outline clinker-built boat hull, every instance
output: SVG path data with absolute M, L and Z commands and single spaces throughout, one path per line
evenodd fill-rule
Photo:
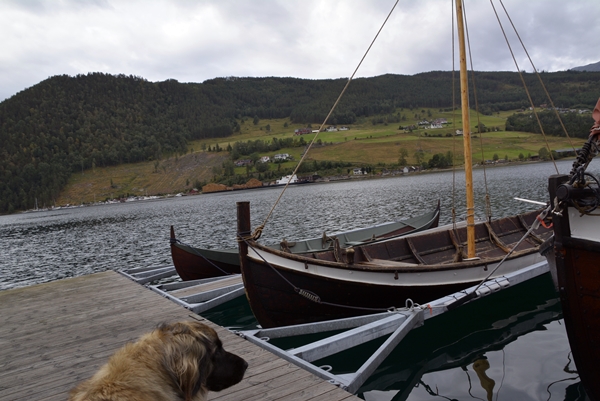
M 401 238 L 355 247 L 349 252 L 330 252 L 317 255 L 295 255 L 267 248 L 253 241 L 241 243 L 242 273 L 250 306 L 262 327 L 272 327 L 306 323 L 381 312 L 391 308 L 405 307 L 407 301 L 422 304 L 478 284 L 487 277 L 508 251 L 527 231 L 537 216 L 536 212 L 498 220 L 490 224 L 480 223 L 476 226 L 479 260 L 454 262 L 466 235 L 465 228 L 439 228 Z M 538 252 L 539 243 L 550 236 L 550 230 L 538 228 L 527 238 L 491 277 L 498 277 L 544 260 Z

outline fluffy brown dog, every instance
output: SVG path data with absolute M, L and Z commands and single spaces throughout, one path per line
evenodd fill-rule
M 155 330 L 143 336 L 135 343 L 129 343 L 115 353 L 103 367 L 91 378 L 71 390 L 69 400 L 74 401 L 157 401 L 199 401 L 204 400 L 208 391 L 219 391 L 235 384 L 241 380 L 248 365 L 245 360 L 224 350 L 216 332 L 207 325 L 194 321 L 187 321 L 170 324 L 164 324 Z

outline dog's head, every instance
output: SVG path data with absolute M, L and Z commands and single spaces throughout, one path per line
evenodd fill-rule
M 185 399 L 192 399 L 198 392 L 219 391 L 238 383 L 242 378 L 248 365 L 245 360 L 224 350 L 222 343 L 215 331 L 207 325 L 194 321 L 187 321 L 168 324 L 164 324 L 159 327 L 158 331 L 165 349 L 163 355 L 162 365 L 173 381 L 183 394 Z

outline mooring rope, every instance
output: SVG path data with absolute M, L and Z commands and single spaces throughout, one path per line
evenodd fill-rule
M 295 293 L 315 303 L 323 305 L 355 310 L 374 312 L 394 312 L 431 309 L 433 308 L 428 305 L 421 305 L 414 303 L 409 299 L 405 300 L 405 308 L 400 308 L 393 306 L 385 308 L 377 308 L 363 307 L 334 303 L 325 301 L 317 294 L 309 290 L 298 287 L 294 284 L 264 258 L 262 254 L 257 251 L 247 240 L 248 239 L 238 234 L 238 241 L 242 241 L 258 255 L 265 265 L 269 267 L 274 272 L 293 289 Z
M 295 175 L 315 142 L 320 132 L 321 132 L 346 91 L 349 85 L 353 79 L 379 35 L 383 29 L 400 0 L 396 0 L 390 11 L 368 47 L 366 51 L 356 67 L 354 71 L 346 83 L 344 87 L 319 128 L 317 132 L 305 151 L 292 173 L 291 178 Z M 260 236 L 266 224 L 290 183 L 291 179 L 287 181 L 287 182 L 266 217 L 263 223 L 256 228 L 253 235 L 254 239 L 258 239 Z

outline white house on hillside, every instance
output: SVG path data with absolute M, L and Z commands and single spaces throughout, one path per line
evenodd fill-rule
M 279 160 L 288 160 L 290 157 L 290 155 L 286 153 L 282 154 L 278 154 L 274 155 L 274 160 L 278 161 Z

